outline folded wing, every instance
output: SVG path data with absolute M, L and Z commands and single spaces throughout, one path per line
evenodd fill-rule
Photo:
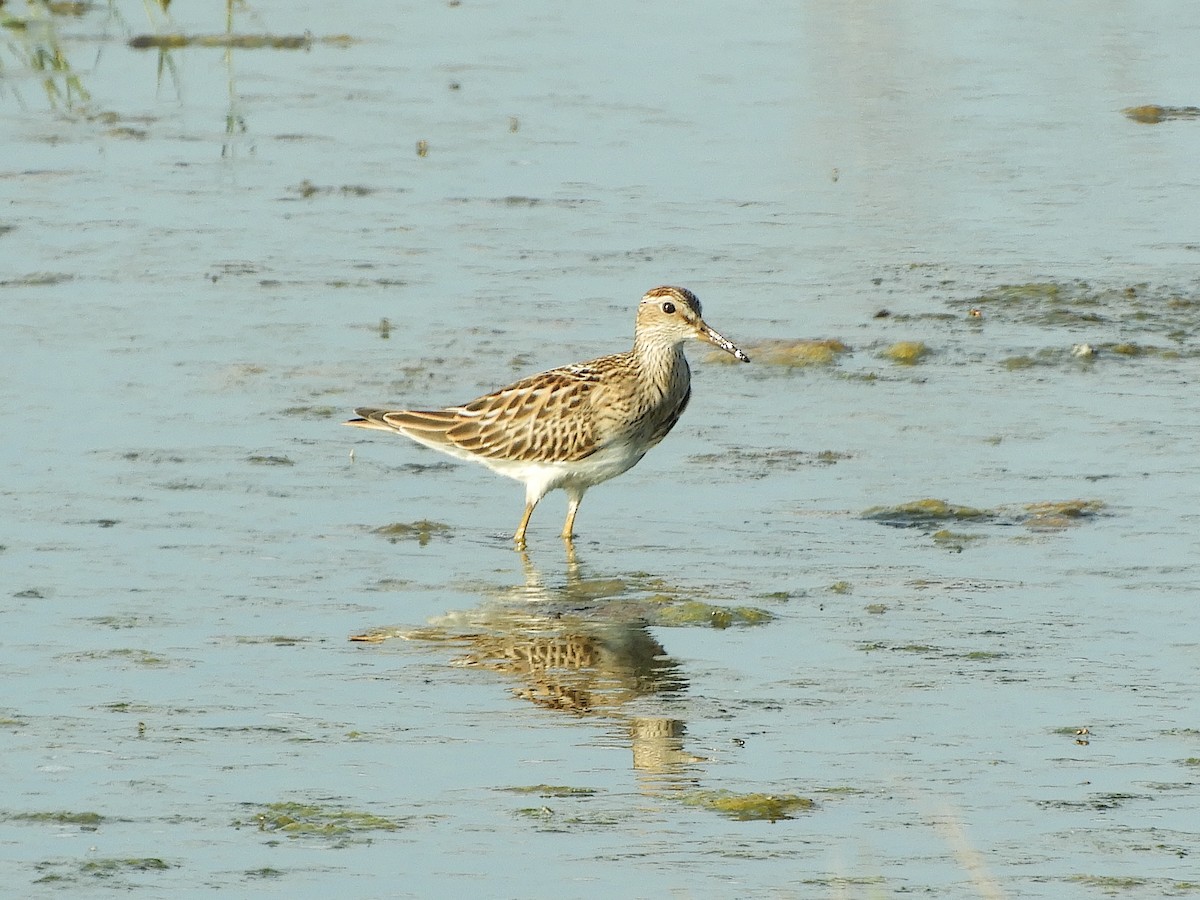
M 544 372 L 483 396 L 463 406 L 434 410 L 394 410 L 363 408 L 354 410 L 360 418 L 346 423 L 360 427 L 399 432 L 419 442 L 459 456 L 455 451 L 483 458 L 535 462 L 569 462 L 586 458 L 598 449 L 600 440 L 594 429 L 594 416 L 578 414 L 579 409 L 589 406 L 599 380 L 591 366 L 579 365 Z

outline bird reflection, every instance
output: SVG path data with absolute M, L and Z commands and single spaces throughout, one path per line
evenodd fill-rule
M 525 582 L 492 593 L 494 600 L 471 616 L 471 624 L 485 629 L 457 636 L 468 652 L 455 663 L 499 672 L 522 681 L 513 694 L 539 706 L 579 714 L 615 712 L 620 706 L 640 697 L 675 694 L 687 687 L 678 665 L 651 633 L 637 603 L 629 596 L 634 590 L 624 578 L 584 577 L 575 550 L 569 546 L 564 577 L 559 583 L 548 583 L 525 551 L 520 556 Z
M 548 580 L 524 550 L 520 553 L 523 581 L 512 586 L 477 585 L 486 602 L 469 611 L 446 614 L 424 628 L 383 631 L 357 636 L 355 640 L 383 640 L 392 636 L 451 645 L 461 651 L 452 664 L 491 671 L 515 682 L 512 695 L 539 707 L 579 717 L 601 717 L 615 722 L 619 740 L 631 742 L 634 768 L 648 791 L 694 784 L 691 768 L 704 760 L 684 750 L 685 724 L 675 717 L 649 715 L 656 701 L 669 700 L 687 689 L 685 674 L 647 627 L 654 613 L 645 596 L 649 579 L 644 576 L 598 576 L 585 574 L 574 547 L 568 545 L 563 575 Z

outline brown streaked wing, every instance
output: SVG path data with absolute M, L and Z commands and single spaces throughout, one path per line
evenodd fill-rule
M 446 437 L 447 432 L 454 426 L 456 419 L 455 410 L 371 410 L 375 414 L 364 417 L 369 421 L 378 421 L 389 427 L 417 437 L 437 443 L 449 443 Z M 364 410 L 355 410 L 361 415 L 368 411 Z
M 447 441 L 482 457 L 543 462 L 580 460 L 592 454 L 599 446 L 591 411 L 591 394 L 600 378 L 592 364 L 581 364 L 548 371 L 523 380 L 447 412 L 453 414 L 454 424 L 444 432 Z

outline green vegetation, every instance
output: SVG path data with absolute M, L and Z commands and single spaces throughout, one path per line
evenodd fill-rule
M 944 521 L 975 520 L 994 518 L 994 512 L 963 505 L 952 504 L 940 499 L 928 498 L 892 506 L 871 507 L 862 513 L 862 517 L 898 527 L 914 527 Z
M 443 536 L 452 533 L 449 525 L 428 520 L 420 520 L 412 523 L 394 523 L 373 529 L 372 533 L 380 535 L 394 543 L 404 540 L 416 540 L 420 546 L 427 546 L 434 536 Z
M 880 357 L 902 365 L 915 365 L 927 357 L 931 352 L 930 348 L 921 341 L 901 341 L 893 344 L 879 353 Z
M 406 823 L 398 819 L 390 818 L 359 810 L 339 809 L 312 804 L 293 802 L 279 802 L 270 804 L 255 817 L 261 831 L 280 832 L 292 837 L 305 836 L 316 836 L 320 837 L 345 836 L 374 831 L 396 831 L 406 827 Z
M 792 813 L 811 810 L 816 806 L 812 799 L 789 794 L 777 795 L 758 793 L 741 794 L 725 790 L 697 790 L 682 795 L 680 800 L 689 805 L 707 808 L 739 821 L 774 821 L 793 818 Z
M 69 824 L 91 827 L 99 826 L 103 820 L 103 815 L 93 812 L 49 811 L 47 812 L 34 812 L 12 813 L 2 816 L 7 820 L 12 821 L 38 823 Z

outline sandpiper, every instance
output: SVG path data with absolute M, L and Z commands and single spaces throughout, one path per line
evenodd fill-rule
M 346 425 L 399 433 L 417 442 L 460 459 L 473 461 L 526 484 L 525 510 L 513 540 L 523 550 L 528 522 L 538 502 L 551 490 L 561 487 L 569 498 L 562 538 L 570 542 L 577 510 L 587 489 L 627 471 L 670 432 L 684 411 L 690 398 L 690 370 L 682 349 L 683 341 L 694 338 L 715 345 L 745 363 L 750 357 L 703 321 L 700 301 L 689 289 L 664 285 L 646 293 L 638 306 L 632 350 L 538 373 L 460 406 L 434 410 L 402 410 L 362 407 Z

